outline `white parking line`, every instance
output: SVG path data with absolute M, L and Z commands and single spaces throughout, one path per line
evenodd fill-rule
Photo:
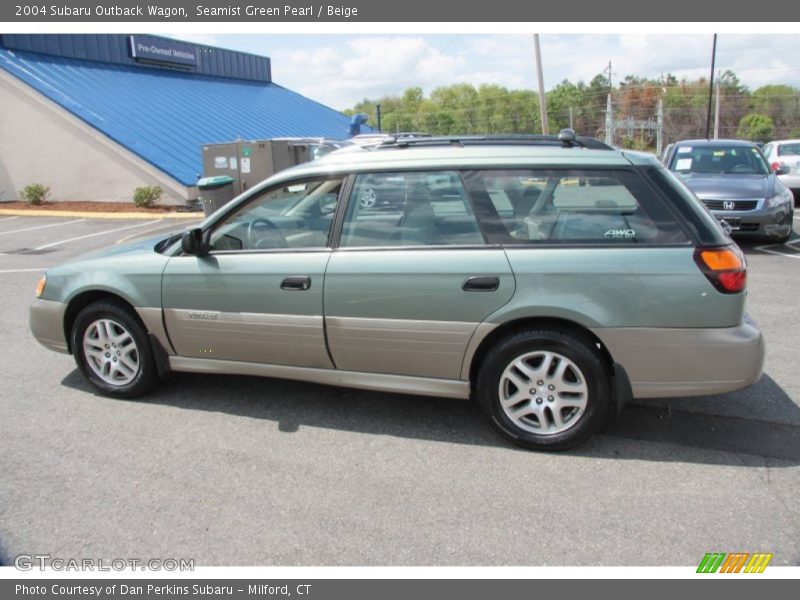
M 30 272 L 45 271 L 47 267 L 43 267 L 39 268 L 17 269 L 0 270 L 0 274 L 21 273 Z
M 147 231 L 142 234 L 138 232 L 128 235 L 116 241 L 115 244 L 122 244 L 140 235 L 156 234 L 160 231 L 171 229 L 176 229 L 176 223 L 170 223 L 163 226 L 157 227 Z
M 778 247 L 789 246 L 793 249 L 800 250 L 795 245 L 800 243 L 800 238 L 787 242 L 784 244 L 771 244 L 753 247 L 754 249 L 759 251 L 789 258 L 800 259 L 800 254 L 789 254 L 770 249 Z
M 53 223 L 20 229 L 13 230 L 0 232 L 0 236 L 19 233 L 51 227 L 62 226 L 76 223 L 86 221 L 86 219 L 78 219 L 75 220 L 64 222 Z
M 154 224 L 159 222 L 160 218 L 155 220 L 137 224 L 93 233 L 66 239 L 39 246 L 34 249 L 36 250 L 41 250 L 65 244 L 76 241 L 117 232 Z
M 0 218 L 0 222 L 8 221 L 17 219 L 20 218 L 16 216 L 12 216 L 10 217 Z

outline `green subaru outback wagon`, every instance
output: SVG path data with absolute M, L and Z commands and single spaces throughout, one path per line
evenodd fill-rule
M 583 441 L 629 398 L 678 397 L 726 392 L 752 385 L 761 375 L 765 350 L 761 333 L 745 314 L 746 263 L 740 251 L 696 198 L 651 155 L 617 150 L 567 131 L 558 136 L 389 139 L 377 146 L 349 148 L 274 175 L 221 208 L 197 227 L 166 238 L 121 246 L 53 268 L 41 279 L 30 315 L 32 333 L 47 348 L 73 354 L 81 372 L 102 393 L 123 398 L 143 395 L 170 371 L 257 375 L 376 390 L 475 400 L 501 434 L 516 444 L 537 449 L 564 449 Z

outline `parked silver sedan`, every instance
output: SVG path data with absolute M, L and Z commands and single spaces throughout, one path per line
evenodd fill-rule
M 800 200 L 800 139 L 795 139 L 791 140 L 780 140 L 771 142 L 765 145 L 762 150 L 772 169 L 778 176 L 781 182 L 792 191 L 796 205 Z

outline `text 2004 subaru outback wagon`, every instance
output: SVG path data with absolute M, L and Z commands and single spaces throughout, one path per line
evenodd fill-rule
M 345 150 L 274 175 L 183 234 L 122 247 L 50 269 L 40 283 L 31 312 L 31 331 L 48 348 L 73 354 L 82 373 L 105 394 L 128 397 L 144 394 L 169 370 L 270 376 L 369 389 L 476 399 L 498 431 L 515 443 L 532 448 L 563 449 L 588 438 L 617 404 L 627 399 L 710 394 L 735 390 L 755 383 L 762 371 L 764 348 L 761 333 L 744 314 L 746 267 L 742 254 L 698 201 L 652 156 L 616 150 L 564 131 L 559 138 L 483 138 L 391 140 L 378 146 Z

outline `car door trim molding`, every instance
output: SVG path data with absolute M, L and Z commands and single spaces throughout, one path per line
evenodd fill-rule
M 307 367 L 324 368 L 333 368 L 327 352 L 323 331 L 323 315 L 308 315 L 220 311 L 203 309 L 167 308 L 164 312 L 165 319 L 176 349 L 184 354 L 207 355 L 211 358 L 218 352 L 236 353 L 237 357 L 247 361 L 284 362 L 295 362 Z M 265 340 L 270 340 L 270 344 L 265 344 Z
M 473 322 L 406 319 L 326 316 L 325 320 L 329 346 L 338 366 L 346 370 L 352 370 L 354 365 L 369 365 L 369 372 L 410 376 L 412 372 L 428 378 L 456 378 L 460 376 L 465 349 L 478 324 Z
M 470 386 L 468 381 L 442 379 L 349 371 L 330 369 L 302 367 L 211 359 L 192 358 L 180 356 L 170 356 L 169 361 L 171 370 L 181 372 L 212 373 L 270 377 L 311 382 L 321 384 L 375 391 L 459 399 L 468 399 L 470 394 Z

